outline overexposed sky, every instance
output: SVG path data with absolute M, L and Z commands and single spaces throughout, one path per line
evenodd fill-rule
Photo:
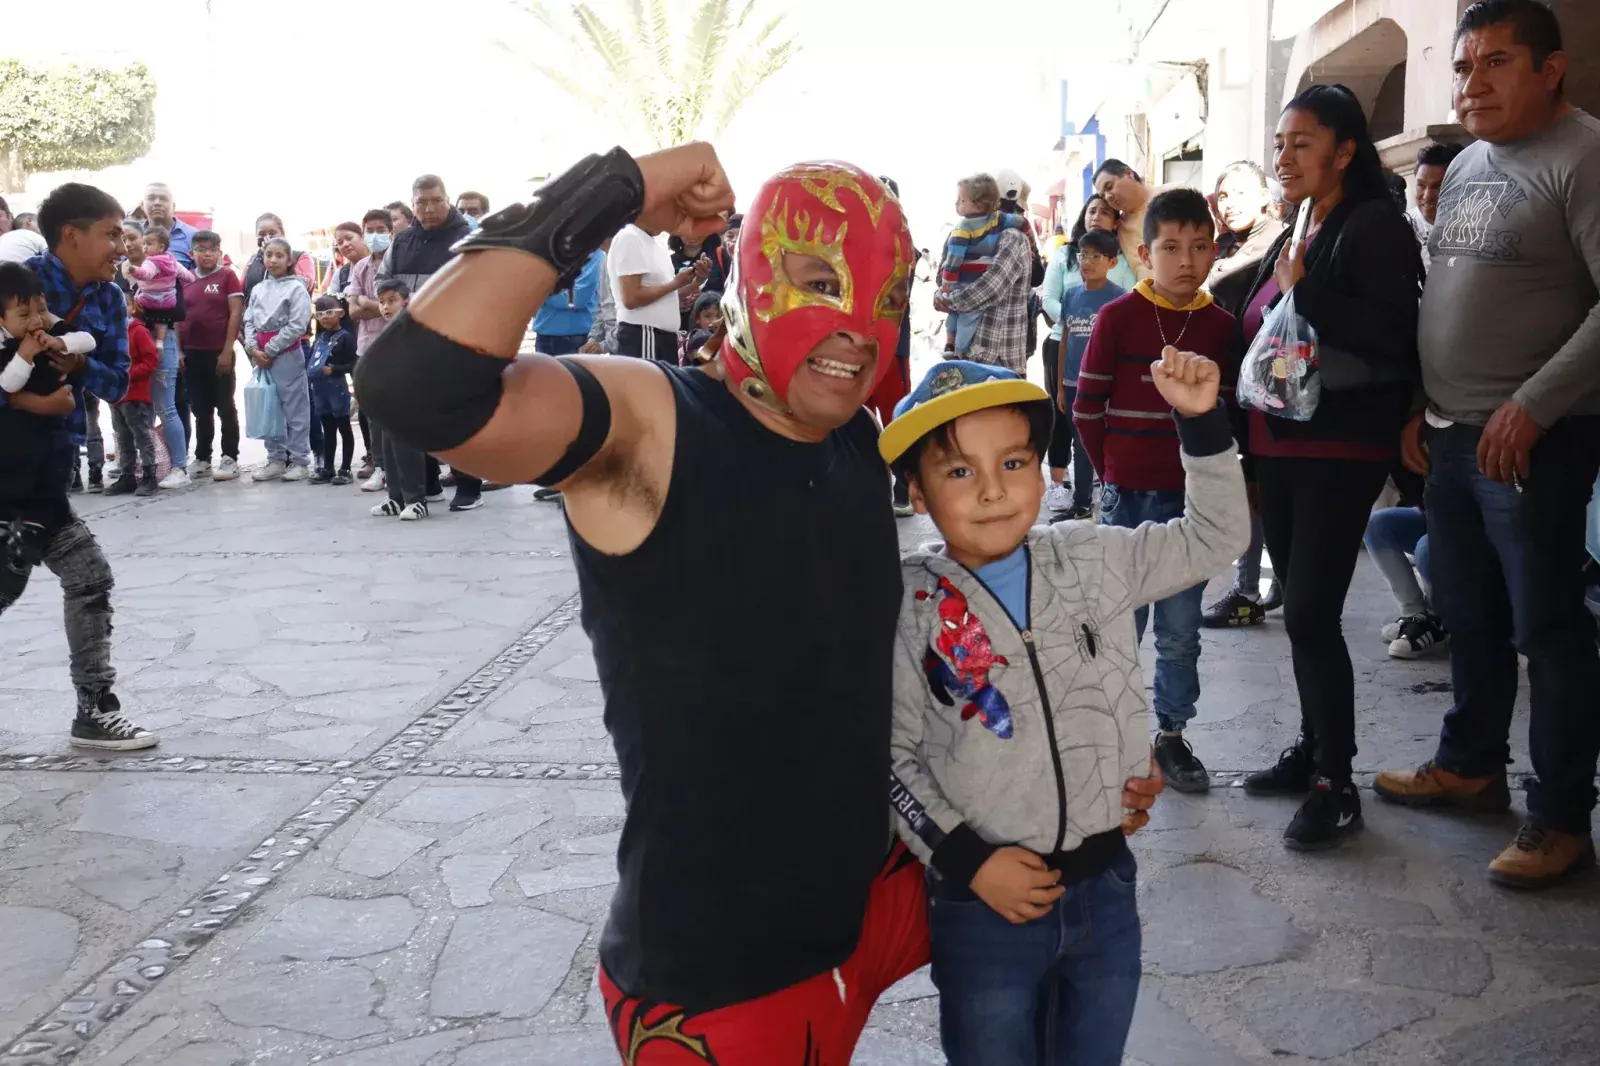
M 167 180 L 182 208 L 211 209 L 225 233 L 245 231 L 260 211 L 275 210 L 295 233 L 327 226 L 407 194 L 416 173 L 438 172 L 451 190 L 479 188 L 498 204 L 527 195 L 529 176 L 559 169 L 581 154 L 614 144 L 620 134 L 569 101 L 514 54 L 545 46 L 539 27 L 506 0 L 210 0 L 13 0 L 0 52 L 35 60 L 144 60 L 160 83 L 157 145 L 145 159 L 101 173 L 96 180 L 131 205 L 148 180 Z M 799 158 L 844 158 L 899 180 L 919 243 L 932 244 L 951 209 L 954 179 L 975 169 L 1014 168 L 1039 188 L 1056 176 L 1033 173 L 1057 136 L 1059 76 L 1073 47 L 1067 20 L 1091 0 L 1022 0 L 1003 6 L 1014 27 L 973 26 L 983 9 L 971 0 L 779 0 L 793 5 L 805 48 L 785 71 L 752 97 L 716 145 L 745 200 L 764 176 Z M 58 177 L 37 176 L 23 201 L 41 198 Z

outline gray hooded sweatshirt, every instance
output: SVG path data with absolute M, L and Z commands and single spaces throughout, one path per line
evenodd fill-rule
M 1241 469 L 1223 410 L 1178 422 L 1187 481 L 1184 517 L 1128 529 L 1076 522 L 1037 527 L 1029 532 L 1029 616 L 1021 627 L 973 573 L 944 554 L 940 545 L 903 560 L 904 593 L 895 651 L 891 797 L 901 837 L 916 855 L 963 889 L 996 847 L 1015 843 L 1061 865 L 1063 854 L 1121 826 L 1124 781 L 1149 774 L 1148 708 L 1135 635 L 1134 609 L 1196 585 L 1225 570 L 1249 545 L 1250 517 Z M 1122 851 L 1119 833 L 1101 842 Z
M 258 333 L 273 333 L 273 337 L 263 348 L 267 356 L 274 358 L 298 343 L 309 327 L 312 306 L 304 278 L 292 273 L 281 278 L 265 277 L 254 287 L 243 318 L 242 337 L 247 347 L 256 347 Z

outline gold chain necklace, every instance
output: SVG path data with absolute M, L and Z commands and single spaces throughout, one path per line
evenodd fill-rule
M 1152 307 L 1155 312 L 1159 333 L 1163 343 L 1163 348 L 1169 345 L 1175 347 L 1180 343 L 1194 314 L 1193 310 L 1186 312 L 1183 326 L 1175 339 L 1170 342 L 1166 338 L 1163 325 L 1160 316 L 1160 306 L 1152 302 Z

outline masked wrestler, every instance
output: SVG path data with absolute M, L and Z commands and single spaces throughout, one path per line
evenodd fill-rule
M 575 562 L 627 804 L 616 893 L 600 950 L 601 986 L 622 1061 L 641 1066 L 707 1062 L 735 1066 L 788 1062 L 845 1066 L 877 995 L 928 958 L 921 868 L 889 841 L 888 794 L 892 646 L 901 593 L 896 535 L 866 399 L 892 371 L 913 251 L 899 203 L 874 177 L 845 163 L 798 164 L 765 183 L 745 215 L 716 374 L 630 358 L 515 357 L 526 323 L 557 285 L 624 224 L 700 238 L 720 230 L 734 196 L 712 148 L 699 143 L 633 160 L 620 150 L 589 158 L 521 204 L 486 219 L 373 346 L 356 377 L 361 406 L 404 440 L 494 481 L 538 483 L 564 491 Z M 1129 806 L 1147 808 L 1157 783 L 1130 782 Z

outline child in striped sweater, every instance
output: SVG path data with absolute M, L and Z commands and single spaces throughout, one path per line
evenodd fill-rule
M 999 212 L 1000 194 L 997 179 L 986 173 L 978 173 L 958 182 L 956 209 L 962 218 L 946 240 L 939 278 L 941 291 L 948 293 L 973 282 L 987 270 L 998 249 L 1000 233 L 1009 228 L 1027 228 L 1024 216 Z M 946 356 L 964 357 L 969 353 L 981 312 L 952 313 L 947 314 L 946 327 L 947 333 Z
M 1146 522 L 1165 523 L 1184 514 L 1185 474 L 1170 404 L 1152 382 L 1150 364 L 1169 347 L 1202 355 L 1220 365 L 1224 401 L 1232 408 L 1239 360 L 1237 322 L 1201 289 L 1215 257 L 1214 224 L 1206 197 L 1192 189 L 1173 189 L 1151 199 L 1144 221 L 1140 257 L 1152 276 L 1099 310 L 1083 359 L 1073 410 L 1078 435 L 1102 481 L 1101 523 L 1133 529 Z M 1203 791 L 1210 786 L 1207 772 L 1184 738 L 1184 728 L 1195 716 L 1200 687 L 1198 669 L 1203 583 L 1154 602 L 1157 657 L 1153 684 L 1158 733 L 1153 751 L 1169 785 L 1180 791 Z M 1136 630 L 1141 639 L 1152 608 L 1142 606 L 1135 614 Z

